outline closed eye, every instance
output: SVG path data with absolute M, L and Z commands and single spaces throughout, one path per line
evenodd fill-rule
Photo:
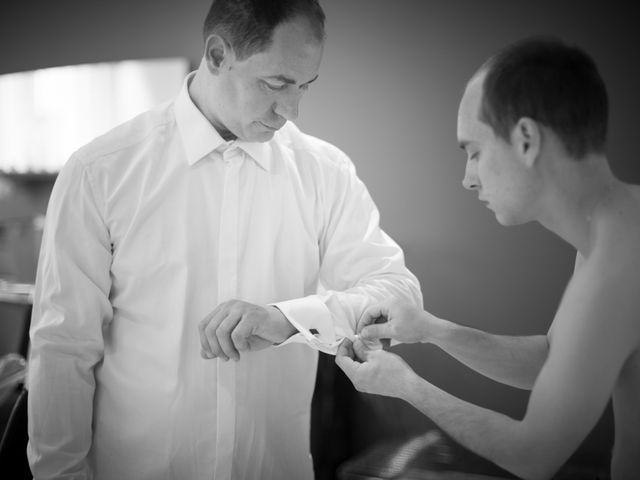
M 262 84 L 267 90 L 272 91 L 281 91 L 287 88 L 288 84 L 284 83 L 282 84 L 274 84 L 267 82 L 263 80 Z

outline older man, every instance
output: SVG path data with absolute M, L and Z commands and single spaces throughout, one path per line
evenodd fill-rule
M 162 480 L 313 479 L 309 440 L 310 412 L 319 349 L 334 353 L 341 338 L 352 335 L 358 318 L 373 300 L 396 294 L 420 306 L 419 282 L 405 267 L 401 249 L 378 226 L 378 212 L 348 157 L 335 146 L 300 132 L 294 124 L 300 99 L 318 75 L 324 41 L 324 15 L 316 0 L 281 0 L 277 1 L 214 0 L 204 25 L 204 55 L 197 71 L 188 76 L 176 100 L 140 116 L 88 144 L 73 155 L 59 175 L 49 205 L 36 284 L 29 368 L 29 456 L 35 479 Z

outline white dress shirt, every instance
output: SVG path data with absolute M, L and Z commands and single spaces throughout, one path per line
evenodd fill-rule
M 342 338 L 351 334 L 364 308 L 374 300 L 398 295 L 422 305 L 417 279 L 406 269 L 401 249 L 378 227 L 378 212 L 348 157 L 334 146 L 302 133 L 290 121 L 267 143 L 225 142 L 189 99 L 188 78 L 175 101 L 141 115 L 92 142 L 74 154 L 57 177 L 48 208 L 36 282 L 29 363 L 29 458 L 36 479 L 161 480 L 312 479 L 313 471 L 310 453 L 310 408 L 316 375 L 317 349 L 333 353 Z M 260 305 L 276 304 L 300 332 L 280 346 L 243 354 L 239 362 L 201 359 L 198 322 L 221 302 L 236 298 Z

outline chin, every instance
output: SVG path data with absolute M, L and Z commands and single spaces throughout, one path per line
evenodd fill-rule
M 496 220 L 503 226 L 515 226 L 524 224 L 529 222 L 527 220 L 523 219 L 516 216 L 507 214 L 495 213 Z
M 252 142 L 257 142 L 261 143 L 270 141 L 273 137 L 276 131 L 262 131 L 260 132 L 253 132 L 249 135 L 246 136 L 245 141 Z

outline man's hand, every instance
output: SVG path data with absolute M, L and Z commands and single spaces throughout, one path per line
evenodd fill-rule
M 366 310 L 358 322 L 356 330 L 362 340 L 366 343 L 382 339 L 393 339 L 405 343 L 425 342 L 430 339 L 441 320 L 434 316 L 407 303 L 395 300 L 391 300 L 374 305 Z
M 395 397 L 400 397 L 410 387 L 411 381 L 416 375 L 410 367 L 397 355 L 381 349 L 371 350 L 357 340 L 353 343 L 346 338 L 339 346 L 336 356 L 336 363 L 344 372 L 351 381 L 356 389 L 362 392 Z
M 219 358 L 225 361 L 229 359 L 239 360 L 241 351 L 252 351 L 259 350 L 284 341 L 297 331 L 281 312 L 275 306 L 264 307 L 238 300 L 232 300 L 220 304 L 198 324 L 202 350 L 201 354 L 203 358 Z

